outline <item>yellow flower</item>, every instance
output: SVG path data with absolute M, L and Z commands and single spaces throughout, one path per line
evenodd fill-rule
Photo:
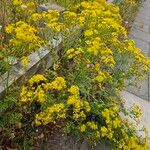
M 32 14 L 31 18 L 33 21 L 37 21 L 41 19 L 42 18 L 41 14 L 35 13 L 33 14 Z
M 101 136 L 103 137 L 107 135 L 108 133 L 108 131 L 106 127 L 104 126 L 102 126 L 100 130 L 101 132 Z
M 41 86 L 38 86 L 35 92 L 34 91 L 34 95 L 37 97 L 37 101 L 41 103 L 42 103 L 46 100 L 47 96 L 43 89 L 42 90 Z
M 86 30 L 84 33 L 84 35 L 88 37 L 89 36 L 93 35 L 93 31 L 91 30 Z
M 95 70 L 98 71 L 99 71 L 100 67 L 100 63 L 95 63 Z
M 21 97 L 20 101 L 23 103 L 32 102 L 34 93 L 33 91 L 28 90 L 28 88 L 24 86 L 22 86 L 20 94 L 20 99 Z
M 91 111 L 91 107 L 89 103 L 90 102 L 84 101 L 83 100 L 83 104 L 86 112 L 90 112 Z
M 82 101 L 79 99 L 78 98 L 76 95 L 72 95 L 74 96 L 69 96 L 67 102 L 68 105 L 73 105 L 76 109 L 77 111 L 79 109 L 80 111 L 80 109 L 83 105 Z
M 75 95 L 79 95 L 79 87 L 75 85 L 72 85 L 68 91 L 72 94 Z
M 69 96 L 67 102 L 68 105 L 74 105 L 78 100 L 76 96 Z
M 77 110 L 79 109 L 75 109 L 73 113 L 73 119 L 77 120 L 80 119 L 85 119 L 86 117 L 85 113 L 82 111 L 79 110 L 81 109 Z
M 106 122 L 110 122 L 110 110 L 106 108 L 102 111 L 102 115 L 105 119 L 106 117 Z
M 81 16 L 80 15 L 77 19 L 77 21 L 79 25 L 79 27 L 83 27 L 85 22 L 85 18 Z
M 43 86 L 42 87 L 47 91 L 52 89 L 52 87 L 51 83 L 46 83 L 41 85 Z
M 31 1 L 27 2 L 26 3 L 27 7 L 31 7 L 36 5 L 36 3 L 34 2 L 29 2 Z
M 69 48 L 66 52 L 66 56 L 67 54 L 68 59 L 71 59 L 76 56 L 80 54 L 80 53 L 84 53 L 83 52 L 82 48 L 75 48 L 77 49 L 72 48 L 70 50 Z
M 104 49 L 106 50 L 101 51 L 102 59 L 103 63 L 109 65 L 107 66 L 113 67 L 115 63 L 112 51 L 108 48 Z
M 86 130 L 86 125 L 84 124 L 82 124 L 79 128 L 80 131 L 83 132 Z
M 21 40 L 25 42 L 34 42 L 38 40 L 38 38 L 35 33 L 36 33 L 36 29 L 32 26 L 26 23 L 27 22 L 20 21 L 16 23 L 15 34 L 16 34 L 16 38 L 19 40 Z
M 51 87 L 51 89 L 61 90 L 66 87 L 66 82 L 64 78 L 62 77 L 56 77 L 58 78 L 54 78 L 56 79 L 50 83 Z
M 76 23 L 77 15 L 75 12 L 67 11 L 66 10 L 63 14 L 64 23 L 65 21 L 67 25 L 68 23 L 70 25 L 71 24 L 75 24 Z
M 81 53 L 83 53 L 83 49 L 81 48 L 76 48 L 75 54 L 77 55 Z
M 27 95 L 27 88 L 24 86 L 22 86 L 20 94 L 21 100 L 22 102 L 26 102 L 28 99 L 26 93 Z
M 21 62 L 22 66 L 26 67 L 27 66 L 29 62 L 28 57 L 23 56 L 21 60 Z
M 89 47 L 87 49 L 88 52 L 96 56 L 98 55 L 99 51 L 98 49 L 97 49 L 93 46 Z
M 81 6 L 85 8 L 90 8 L 90 3 L 89 3 L 85 1 L 83 1 L 82 3 L 81 1 Z
M 98 76 L 96 76 L 95 80 L 99 82 L 100 83 L 104 81 L 107 77 L 106 78 L 105 73 L 101 72 L 100 73 L 99 71 Z
M 66 53 L 68 55 L 74 52 L 75 51 L 74 48 L 70 48 L 72 49 L 68 49 Z
M 49 123 L 56 123 L 56 120 L 63 119 L 66 117 L 66 111 L 65 107 L 63 103 L 58 103 L 60 104 L 54 104 L 51 106 L 47 108 L 38 114 L 36 114 L 35 120 L 35 124 L 38 125 L 42 124 L 43 123 L 45 125 Z
M 131 108 L 131 111 L 137 116 L 135 117 L 140 117 L 142 115 L 142 111 L 139 105 L 134 104 Z
M 21 5 L 22 4 L 22 0 L 13 0 L 13 5 Z
M 88 126 L 93 130 L 97 130 L 98 128 L 97 123 L 96 125 L 93 121 L 91 122 L 87 122 L 87 126 Z
M 68 49 L 66 52 L 66 56 L 67 54 L 68 59 L 71 59 L 76 55 L 74 54 L 75 50 L 74 48 L 70 48 L 72 49 Z
M 112 124 L 114 128 L 120 127 L 121 123 L 121 120 L 119 118 L 115 118 L 113 121 L 113 124 Z
M 47 23 L 48 27 L 49 27 L 55 32 L 60 32 L 64 27 L 65 26 L 61 23 L 58 23 L 55 22 L 51 23 Z
M 33 86 L 34 82 L 35 83 L 37 84 L 41 82 L 45 82 L 47 80 L 42 74 L 38 74 L 36 75 L 35 75 L 27 82 L 31 85 L 29 86 Z
M 9 24 L 8 27 L 7 25 L 5 29 L 6 33 L 10 33 L 9 34 L 13 32 L 14 30 L 14 25 L 13 24 Z

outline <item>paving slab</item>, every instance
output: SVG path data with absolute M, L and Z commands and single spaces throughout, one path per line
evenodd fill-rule
M 146 15 L 145 13 L 141 12 L 137 14 L 136 17 L 137 18 L 142 18 L 148 20 L 150 20 L 150 15 Z
M 126 91 L 123 91 L 122 94 L 124 100 L 125 100 L 127 108 L 129 108 L 134 104 L 135 104 L 139 105 L 142 111 L 141 122 L 141 124 L 142 124 L 147 128 L 149 137 L 150 137 L 150 102 L 147 101 L 138 97 L 133 94 L 130 93 Z M 139 129 L 141 126 L 141 125 L 139 125 Z
M 148 8 L 150 7 L 150 3 L 147 1 L 143 2 L 143 4 L 141 6 L 141 7 Z
M 143 13 L 148 15 L 149 16 L 150 16 L 149 11 L 149 7 L 150 7 L 148 3 L 147 2 L 148 6 L 147 7 L 143 6 L 142 5 L 139 9 L 139 12 L 137 13 Z
M 142 53 L 150 57 L 150 0 L 145 0 L 141 5 L 138 11 L 134 22 L 129 34 L 130 39 L 131 38 L 135 41 L 135 45 L 139 48 L 140 48 Z M 150 102 L 150 78 L 147 74 L 147 78 L 146 76 L 145 79 L 139 82 L 138 81 L 137 87 L 129 87 L 127 90 L 140 97 Z
M 135 42 L 136 47 L 140 48 L 142 53 L 148 55 L 149 54 L 150 44 L 140 39 L 136 39 L 134 40 Z
M 137 39 L 135 38 L 140 39 L 148 43 L 150 42 L 150 34 L 147 33 L 138 29 L 132 28 L 130 32 L 130 36 L 131 34 L 135 39 Z
M 143 99 L 148 100 L 149 100 L 149 82 L 148 84 L 149 81 L 148 76 L 145 76 L 141 81 L 134 81 L 135 82 L 136 82 L 136 85 L 134 86 L 128 86 L 127 92 L 128 90 L 129 92 L 134 94 L 134 95 L 138 96 Z M 133 82 L 133 79 L 132 81 L 130 82 Z M 129 81 L 126 82 L 129 83 Z
M 150 20 L 148 16 L 148 19 L 146 19 L 142 17 L 137 17 L 136 16 L 135 21 L 145 24 L 144 25 L 150 26 Z M 146 17 L 146 14 L 145 15 Z
M 132 29 L 134 29 L 142 31 L 148 34 L 149 34 L 150 30 L 150 27 L 147 25 L 137 21 L 136 20 L 133 24 L 133 25 Z M 131 30 L 131 31 L 132 31 L 133 30 Z

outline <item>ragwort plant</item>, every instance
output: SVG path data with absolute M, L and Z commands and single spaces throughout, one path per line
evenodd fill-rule
M 68 6 L 64 3 L 61 5 L 66 6 L 66 11 L 61 13 L 55 10 L 50 10 L 47 12 L 31 14 L 33 15 L 35 21 L 43 20 L 45 25 L 56 37 L 62 35 L 62 49 L 58 57 L 54 62 L 52 67 L 45 75 L 39 74 L 35 75 L 26 83 L 22 87 L 20 92 L 16 92 L 15 101 L 15 105 L 16 111 L 20 114 L 17 121 L 17 126 L 14 122 L 7 124 L 7 130 L 12 131 L 14 136 L 10 138 L 10 135 L 6 133 L 6 127 L 4 126 L 0 129 L 2 140 L 2 145 L 5 146 L 5 139 L 10 139 L 9 142 L 12 147 L 18 147 L 22 149 L 22 145 L 19 143 L 24 143 L 23 146 L 30 140 L 28 144 L 31 150 L 31 144 L 34 148 L 37 137 L 36 129 L 42 130 L 42 138 L 44 138 L 47 131 L 50 127 L 55 126 L 67 133 L 73 134 L 80 138 L 87 139 L 90 143 L 95 144 L 104 141 L 110 144 L 112 149 L 117 149 L 130 150 L 134 149 L 145 150 L 148 148 L 147 140 L 148 140 L 146 131 L 144 127 L 139 131 L 136 126 L 140 121 L 141 111 L 138 105 L 132 106 L 129 110 L 125 108 L 120 92 L 126 87 L 125 81 L 128 79 L 141 78 L 144 74 L 149 72 L 150 62 L 148 58 L 141 54 L 140 50 L 134 44 L 133 40 L 129 40 L 125 29 L 122 25 L 122 21 L 118 8 L 113 4 L 108 4 L 105 0 L 71 1 L 67 0 Z M 61 4 L 59 0 L 56 3 Z
M 0 75 L 10 70 L 11 66 L 19 61 L 21 61 L 23 66 L 27 66 L 28 62 L 28 58 L 27 56 L 33 52 L 37 51 L 41 46 L 45 47 L 48 49 L 53 46 L 47 44 L 49 40 L 53 38 L 53 34 L 49 34 L 49 37 L 47 37 L 47 29 L 43 23 L 42 25 L 42 20 L 40 23 L 39 21 L 38 14 L 41 10 L 40 9 L 40 4 L 41 4 L 48 1 L 44 0 L 37 0 L 39 1 L 33 0 L 26 1 L 20 0 L 1 0 L 0 3 L 0 23 L 1 27 L 0 34 L 1 32 L 0 41 L 0 49 L 1 47 L 0 56 Z

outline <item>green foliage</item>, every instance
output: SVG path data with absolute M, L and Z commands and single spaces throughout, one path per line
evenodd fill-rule
M 115 150 L 137 149 L 146 150 L 147 146 L 147 134 L 144 129 L 138 130 L 134 126 L 139 123 L 139 119 L 141 112 L 139 106 L 131 107 L 131 111 L 125 108 L 120 92 L 126 87 L 125 81 L 134 77 L 138 78 L 142 77 L 144 73 L 148 73 L 150 66 L 150 62 L 148 58 L 141 54 L 140 50 L 136 48 L 133 41 L 128 39 L 126 31 L 122 24 L 122 20 L 119 11 L 118 7 L 103 0 L 74 1 L 68 0 L 64 2 L 58 0 L 57 2 L 65 7 L 69 10 L 61 13 L 55 10 L 50 10 L 47 12 L 38 13 L 37 9 L 27 9 L 28 11 L 22 11 L 22 1 L 17 1 L 13 0 L 13 4 L 19 16 L 14 24 L 10 24 L 5 28 L 6 32 L 9 36 L 9 41 L 5 41 L 9 43 L 10 48 L 17 52 L 23 51 L 16 56 L 25 56 L 38 48 L 42 43 L 50 48 L 52 48 L 52 57 L 56 54 L 52 46 L 47 38 L 41 43 L 41 39 L 51 33 L 50 38 L 58 38 L 61 34 L 62 40 L 62 49 L 59 53 L 59 57 L 55 57 L 52 67 L 44 74 L 37 74 L 33 76 L 19 89 L 9 90 L 4 99 L 0 101 L 0 129 L 1 147 L 7 147 L 21 149 L 34 149 L 36 144 L 38 145 L 42 139 L 46 141 L 46 135 L 50 133 L 54 128 L 62 129 L 64 132 L 75 135 L 79 138 L 83 138 L 88 139 L 89 143 L 96 144 L 103 141 L 107 141 L 111 146 Z M 144 136 L 139 136 L 139 132 L 143 132 Z M 25 16 L 21 19 L 20 11 Z M 26 57 L 22 62 L 27 63 Z M 40 4 L 37 3 L 31 6 L 37 6 Z M 129 122 L 131 118 L 133 123 Z M 38 24 L 42 21 L 42 25 Z M 26 4 L 34 4 L 32 3 L 25 3 Z M 37 42 L 40 45 L 36 46 Z M 26 27 L 27 31 L 23 28 Z

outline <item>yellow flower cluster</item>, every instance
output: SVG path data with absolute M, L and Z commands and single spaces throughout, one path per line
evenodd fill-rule
M 143 140 L 145 141 L 140 141 L 135 133 L 136 130 L 133 124 L 132 126 L 128 121 L 121 119 L 119 113 L 119 109 L 116 104 L 112 104 L 114 103 L 110 104 L 109 103 L 108 107 L 103 109 L 105 106 L 106 105 L 102 104 L 101 103 L 100 108 L 104 110 L 102 110 L 101 114 L 101 118 L 105 118 L 105 124 L 102 125 L 98 123 L 98 119 L 97 121 L 84 121 L 84 125 L 83 123 L 78 126 L 77 129 L 84 134 L 85 133 L 86 135 L 90 140 L 102 138 L 108 139 L 113 142 L 116 143 L 118 149 L 128 150 L 129 149 L 133 149 L 146 150 L 148 145 L 147 146 L 146 139 Z M 128 126 L 130 126 L 130 130 L 132 130 L 132 133 L 129 133 L 129 129 Z M 119 134 L 122 138 L 117 137 Z M 116 134 L 116 129 L 119 133 Z M 131 143 L 130 141 L 131 139 Z M 87 134 L 88 133 L 90 134 Z
M 37 31 L 34 26 L 31 25 L 23 21 L 19 21 L 14 24 L 10 24 L 6 27 L 5 32 L 13 36 L 12 37 L 10 40 L 10 44 L 14 47 L 16 47 L 22 49 L 24 48 L 25 50 L 25 54 L 27 51 L 27 53 L 33 50 L 35 50 L 43 44 L 43 42 L 37 35 Z
M 106 109 L 103 110 L 102 115 L 106 120 L 107 125 L 113 127 L 113 128 L 117 128 L 120 127 L 121 123 L 121 119 L 119 118 L 117 118 L 119 117 L 114 114 L 119 112 L 114 111 L 114 109 L 110 110 L 106 108 Z
M 60 15 L 59 11 L 55 10 L 48 10 L 47 12 L 43 12 L 41 15 L 41 16 L 40 18 L 39 15 L 34 16 L 32 17 L 37 17 L 37 19 L 41 18 L 42 17 L 43 20 L 44 18 L 45 23 L 47 26 L 48 27 L 55 33 L 58 33 L 62 31 L 65 27 L 63 23 L 59 21 Z
M 93 35 L 93 31 L 91 30 L 86 30 L 84 33 L 84 35 L 88 37 L 88 36 L 92 36 Z
M 28 103 L 32 102 L 33 92 L 28 90 L 27 87 L 23 86 L 20 93 L 21 100 L 20 101 L 24 103 Z
M 95 71 L 99 72 L 101 66 L 99 62 L 96 62 L 94 66 Z
M 13 0 L 13 5 L 21 5 L 22 4 L 22 0 Z
M 37 99 L 38 102 L 41 103 L 42 103 L 46 100 L 47 96 L 45 92 L 42 88 L 41 86 L 38 86 L 35 91 L 34 94 L 34 98 Z
M 30 78 L 28 82 L 30 86 L 34 86 L 32 85 L 37 84 L 41 82 L 45 82 L 46 81 L 46 77 L 45 79 L 44 75 L 40 74 L 36 74 L 38 75 L 35 75 L 31 78 Z
M 35 22 L 40 20 L 41 18 L 42 20 L 42 15 L 38 13 L 33 13 L 31 16 L 31 20 L 35 21 Z
M 131 108 L 131 112 L 135 114 L 134 115 L 138 118 L 142 115 L 142 111 L 139 105 L 134 104 Z
M 126 40 L 124 47 L 127 49 L 125 50 L 131 54 L 129 55 L 134 55 L 135 59 L 136 59 L 135 63 L 139 62 L 138 63 L 142 66 L 139 67 L 143 67 L 141 69 L 145 71 L 147 71 L 149 69 L 150 65 L 150 61 L 144 54 L 143 56 L 140 49 L 135 47 L 134 42 L 133 40 L 128 40 L 127 42 Z
M 103 63 L 108 66 L 112 67 L 116 64 L 115 63 L 112 51 L 109 49 L 107 48 L 103 51 L 101 51 L 102 59 Z
M 141 150 L 145 150 L 147 146 L 146 142 L 144 140 L 141 144 L 136 134 L 135 127 L 125 120 L 120 117 L 120 110 L 118 106 L 113 101 L 106 104 L 102 103 L 96 104 L 93 108 L 92 104 L 85 100 L 80 99 L 80 88 L 76 85 L 72 85 L 71 87 L 66 89 L 66 96 L 63 93 L 63 96 L 68 97 L 67 100 L 59 103 L 53 103 L 49 106 L 40 112 L 35 116 L 35 125 L 45 125 L 49 123 L 56 123 L 69 117 L 77 123 L 76 129 L 84 134 L 86 134 L 89 139 L 94 141 L 98 139 L 106 138 L 115 143 L 119 149 L 129 149 L 140 148 Z M 66 87 L 66 81 L 62 77 L 58 77 L 52 82 L 48 83 L 46 78 L 42 75 L 37 75 L 29 80 L 29 83 L 32 88 L 28 88 L 23 86 L 20 94 L 22 102 L 31 102 L 35 99 L 41 104 L 46 100 L 47 96 L 46 91 L 54 89 L 60 90 Z M 138 117 L 140 108 L 135 105 L 132 108 L 132 110 Z M 91 116 L 89 121 L 89 116 L 90 114 L 94 115 L 95 112 L 97 117 Z M 131 136 L 129 134 L 129 125 L 132 132 L 133 132 Z M 60 88 L 58 84 L 59 82 L 64 86 Z M 99 121 L 99 119 L 103 121 L 102 125 Z M 118 136 L 118 131 L 121 138 L 121 140 Z M 133 142 L 130 145 L 130 139 Z M 45 85 L 46 86 L 50 87 L 45 89 Z M 35 82 L 36 84 L 37 87 L 35 87 Z M 62 97 L 61 93 L 59 96 Z M 70 95 L 68 96 L 68 91 Z M 91 118 L 94 117 L 94 120 Z
M 16 39 L 21 40 L 24 42 L 33 42 L 38 40 L 38 37 L 36 35 L 36 29 L 32 26 L 31 26 L 25 22 L 21 21 L 17 22 L 14 26 L 13 24 L 8 26 L 7 28 L 6 26 L 6 32 L 9 33 L 13 32 L 14 30 L 16 37 Z
M 129 6 L 130 5 L 136 6 L 137 5 L 137 1 L 135 0 L 125 0 L 125 4 L 126 2 Z
M 108 129 L 104 126 L 102 126 L 100 130 L 102 138 L 103 137 L 105 137 L 108 133 Z
M 89 128 L 90 126 L 90 129 L 95 130 L 99 129 L 98 128 L 98 127 L 93 121 L 91 122 L 88 121 L 86 124 Z
M 83 132 L 86 130 L 86 126 L 87 125 L 83 124 L 79 126 L 79 129 L 82 133 Z
M 74 57 L 79 55 L 79 54 L 83 53 L 83 52 L 82 48 L 75 48 L 77 49 L 72 48 L 70 50 L 69 48 L 66 52 L 67 58 L 70 59 L 74 58 Z
M 47 91 L 50 90 L 57 90 L 59 91 L 66 87 L 66 81 L 61 77 L 59 77 L 55 78 L 55 80 L 49 83 L 48 84 L 47 78 L 40 74 L 36 74 L 38 75 L 34 75 L 31 79 L 30 78 L 28 82 L 29 86 L 28 87 L 24 87 L 23 85 L 20 95 L 21 99 L 21 102 L 25 103 L 29 102 L 30 103 L 34 101 L 35 100 L 39 102 L 40 103 L 42 103 L 46 101 L 47 97 Z
M 50 83 L 45 83 L 47 84 L 43 85 L 44 89 L 49 90 L 50 90 L 54 89 L 59 91 L 60 90 L 61 90 L 66 87 L 66 82 L 63 77 L 56 77 L 55 80 Z
M 28 88 L 23 86 L 21 90 L 20 96 L 21 98 L 20 102 L 23 103 L 31 103 L 35 100 L 40 103 L 42 103 L 46 100 L 47 96 L 45 92 L 41 86 L 38 86 L 35 91 L 34 88 L 29 90 Z
M 21 65 L 25 67 L 27 66 L 29 62 L 28 57 L 23 56 L 21 59 Z
M 102 137 L 104 137 L 110 134 L 107 133 L 109 132 L 107 128 L 104 126 L 103 126 L 99 128 L 97 125 L 97 123 L 96 125 L 93 121 L 91 122 L 89 121 L 85 124 L 83 124 L 79 126 L 79 130 L 82 132 L 84 132 L 89 129 L 91 130 L 89 131 L 94 130 L 92 131 L 96 133 L 96 135 L 95 136 L 99 138 Z
M 79 87 L 75 85 L 72 85 L 68 91 L 73 95 L 79 95 Z
M 86 113 L 89 113 L 91 109 L 89 102 L 80 100 L 78 97 L 79 93 L 79 89 L 78 86 L 73 85 L 73 86 L 67 90 L 73 95 L 71 96 L 69 96 L 67 101 L 65 102 L 64 100 L 64 103 L 54 104 L 50 107 L 49 107 L 42 111 L 40 113 L 36 115 L 36 117 L 35 121 L 36 125 L 52 123 L 57 123 L 54 121 L 58 121 L 59 119 L 63 119 L 68 115 L 67 112 L 68 111 L 70 111 L 70 105 L 72 109 L 72 115 L 71 117 L 75 120 L 81 119 L 84 120 L 86 116 Z M 44 92 L 42 91 L 41 90 L 41 86 L 38 86 L 35 92 L 34 91 L 35 96 L 33 97 L 38 99 L 38 102 L 43 103 L 43 100 L 47 99 L 44 97 L 46 96 Z M 27 93 L 31 91 L 27 91 L 27 88 L 23 87 L 22 89 L 21 96 L 22 98 L 29 98 L 25 96 L 28 94 Z M 92 123 L 88 123 L 88 127 L 89 126 L 93 129 L 95 128 L 93 124 L 94 124 L 93 121 Z M 32 101 L 31 97 L 30 100 L 31 101 Z M 24 100 L 26 103 L 26 99 Z M 32 94 L 31 96 L 33 96 Z
M 95 39 L 91 41 L 89 40 L 87 40 L 86 43 L 88 45 L 87 50 L 88 52 L 95 56 L 99 56 L 97 55 L 100 54 L 100 49 L 104 48 L 102 46 L 101 39 L 99 37 L 95 37 L 97 38 L 93 38 Z
M 95 79 L 97 81 L 99 82 L 97 83 L 101 83 L 105 81 L 106 79 L 111 78 L 111 77 L 108 72 L 98 72 L 98 74 Z
M 63 17 L 65 21 L 65 23 L 70 25 L 71 24 L 75 25 L 76 21 L 77 15 L 75 12 L 67 11 L 66 11 L 63 13 Z
M 76 120 L 85 119 L 86 115 L 86 113 L 90 112 L 91 108 L 89 103 L 87 101 L 83 101 L 79 99 L 76 95 L 72 95 L 74 96 L 69 96 L 67 101 L 67 105 L 70 106 L 74 107 L 73 108 L 73 114 L 72 118 Z
M 66 115 L 66 111 L 65 106 L 63 103 L 58 103 L 60 104 L 54 104 L 54 105 L 49 107 L 43 111 L 41 113 L 37 114 L 36 115 L 35 121 L 36 125 L 39 125 L 44 124 L 45 125 L 49 123 L 56 123 L 56 121 L 58 121 L 60 119 L 65 119 Z
M 147 71 L 150 66 L 150 62 L 146 57 L 142 55 L 138 49 L 133 45 L 135 44 L 129 44 L 131 40 L 127 40 L 127 34 L 125 29 L 122 25 L 122 20 L 120 15 L 119 14 L 119 9 L 112 4 L 108 4 L 105 0 L 101 2 L 102 1 L 93 0 L 95 1 L 82 1 L 81 3 L 71 7 L 71 9 L 75 12 L 67 12 L 63 14 L 67 16 L 68 17 L 64 17 L 64 25 L 66 20 L 71 20 L 73 15 L 75 21 L 78 16 L 84 20 L 83 26 L 85 27 L 84 34 L 85 38 L 83 38 L 82 42 L 85 47 L 86 44 L 86 48 L 88 52 L 95 56 L 99 59 L 99 57 L 101 58 L 102 62 L 101 62 L 103 66 L 106 66 L 111 68 L 119 64 L 116 64 L 116 59 L 123 59 L 122 57 L 127 57 L 132 55 L 133 57 L 130 59 L 134 59 L 138 60 L 134 63 L 140 62 L 141 63 L 137 66 L 141 68 L 141 72 L 146 71 Z M 74 57 L 74 52 L 75 52 L 74 48 L 70 48 L 67 52 L 69 56 L 69 59 Z M 138 70 L 137 67 L 133 66 L 133 70 Z M 74 25 L 78 31 L 77 25 L 78 26 L 77 22 Z M 117 58 L 115 56 L 116 54 L 116 50 L 118 50 Z M 78 11 L 80 8 L 81 12 L 79 14 Z M 121 36 L 123 36 L 123 39 L 120 39 Z M 123 56 L 124 53 L 126 53 L 126 56 Z M 86 57 L 88 55 L 86 55 L 82 57 Z M 130 45 L 130 47 L 128 46 L 126 45 Z M 70 29 L 72 26 L 71 24 Z

